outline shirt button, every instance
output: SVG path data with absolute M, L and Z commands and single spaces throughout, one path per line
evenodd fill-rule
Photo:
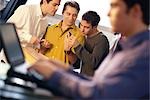
M 51 57 L 54 59 L 54 56 Z

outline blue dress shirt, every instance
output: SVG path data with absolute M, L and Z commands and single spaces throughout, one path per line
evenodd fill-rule
M 86 79 L 87 78 L 80 77 L 80 75 L 75 74 L 72 72 L 68 71 L 68 72 L 61 70 L 56 71 L 52 76 L 47 82 L 46 84 L 49 88 L 51 91 L 51 89 L 60 95 L 70 98 L 82 100 L 85 99 L 91 100 L 98 99 L 117 99 L 115 98 L 122 99 L 120 98 L 127 99 L 141 99 L 139 98 L 146 96 L 144 95 L 149 95 L 149 53 L 150 43 L 149 38 L 150 34 L 148 29 L 147 31 L 142 32 L 135 35 L 129 38 L 125 41 L 122 41 L 120 45 L 122 49 L 116 51 L 112 53 L 110 52 L 109 54 L 103 62 L 99 67 L 95 73 L 94 77 L 90 80 Z

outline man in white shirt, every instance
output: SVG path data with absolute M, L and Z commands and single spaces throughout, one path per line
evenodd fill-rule
M 46 30 L 46 28 L 48 24 L 48 20 L 47 16 L 54 16 L 57 10 L 61 0 L 41 0 L 40 4 L 36 5 L 22 5 L 16 9 L 16 10 L 13 15 L 9 18 L 7 22 L 12 23 L 14 23 L 16 25 L 16 29 L 20 39 L 22 46 L 30 45 L 34 46 L 33 45 L 37 46 L 37 45 L 40 41 L 40 40 L 44 34 Z M 0 52 L 0 60 L 4 60 L 6 63 L 5 57 L 3 53 L 4 52 Z
M 54 16 L 57 10 L 61 0 L 41 0 L 40 4 L 38 5 L 22 5 L 19 7 L 17 9 L 14 13 L 8 20 L 7 22 L 10 22 L 15 24 L 16 25 L 16 29 L 17 31 L 21 42 L 24 46 L 28 44 L 35 44 L 39 43 L 39 41 L 42 37 L 46 30 L 46 28 L 48 24 L 48 20 L 47 16 Z

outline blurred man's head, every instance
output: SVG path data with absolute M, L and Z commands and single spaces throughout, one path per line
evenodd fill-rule
M 73 1 L 69 1 L 65 3 L 64 6 L 62 13 L 63 15 L 63 23 L 68 26 L 70 26 L 74 24 L 75 24 L 75 22 L 77 18 L 78 14 L 80 10 L 79 4 L 77 2 Z
M 97 30 L 97 27 L 100 20 L 100 16 L 95 12 L 93 11 L 89 11 L 85 13 L 84 13 L 82 17 L 82 19 L 80 23 L 80 29 L 83 34 L 88 35 L 94 34 Z
M 147 27 L 149 24 L 149 0 L 111 0 L 111 8 L 108 15 L 110 18 L 110 19 L 112 26 L 112 30 L 115 32 L 119 32 L 127 36 L 131 36 L 129 35 L 136 33 L 137 29 L 141 30 L 140 29 L 140 28 Z
M 49 15 L 54 16 L 56 12 L 57 11 L 60 4 L 60 1 L 62 0 L 41 0 L 41 2 L 40 3 L 43 15 Z

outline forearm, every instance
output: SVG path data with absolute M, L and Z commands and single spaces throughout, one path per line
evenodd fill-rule
M 77 60 L 77 56 L 71 51 L 70 50 L 68 54 L 65 50 L 65 55 L 68 57 L 69 61 L 70 64 L 74 64 Z
M 29 43 L 32 37 L 32 35 L 28 33 L 19 33 L 19 38 L 21 42 L 25 43 Z
M 80 45 L 81 46 L 79 46 L 75 48 L 75 52 L 78 57 L 79 58 L 85 63 L 89 65 L 91 65 L 91 67 L 94 67 L 98 65 L 99 61 L 100 58 L 99 53 L 95 53 L 98 51 L 93 50 L 93 52 L 89 52 L 86 48 Z
M 91 100 L 96 98 L 100 98 L 98 97 L 100 96 L 98 88 L 95 83 L 94 83 L 90 81 L 84 80 L 80 78 L 75 76 L 68 73 L 64 73 L 63 71 L 59 71 L 54 73 L 50 80 L 48 80 L 48 86 L 53 88 L 54 90 L 55 88 L 55 92 L 59 93 L 57 94 L 62 94 L 62 96 L 63 96 L 76 99 L 91 99 Z
M 89 80 L 90 82 L 91 78 L 92 77 L 85 76 L 77 72 L 73 71 L 73 69 L 69 69 L 67 72 L 80 78 L 85 80 Z

